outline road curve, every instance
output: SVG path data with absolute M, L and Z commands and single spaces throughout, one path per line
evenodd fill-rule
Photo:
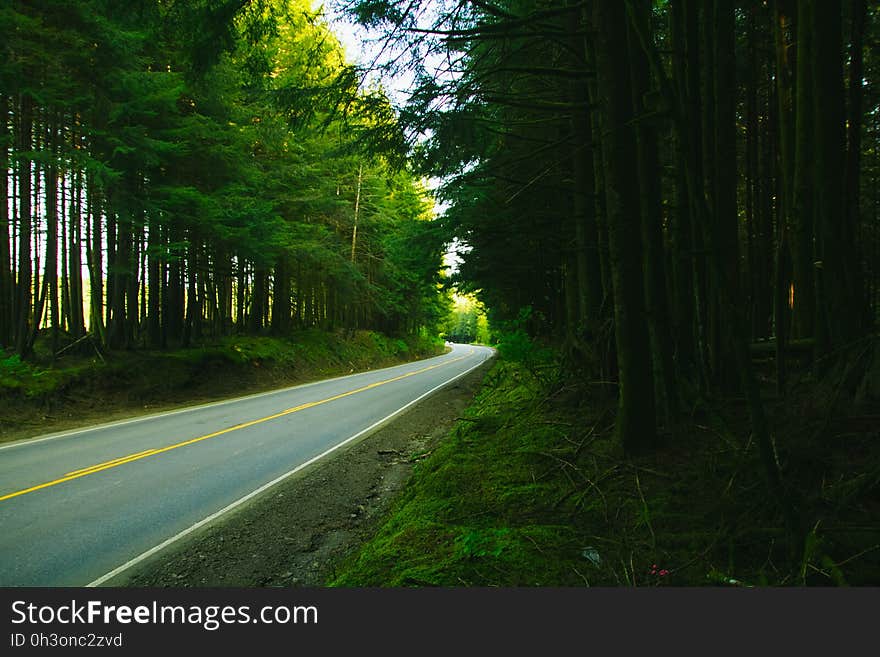
M 450 353 L 421 361 L 279 390 L 0 446 L 0 586 L 81 586 L 102 584 L 116 574 L 209 522 L 319 459 L 374 430 L 416 402 L 480 365 L 493 354 L 489 348 L 455 344 Z

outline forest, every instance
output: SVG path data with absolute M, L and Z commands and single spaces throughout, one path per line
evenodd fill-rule
M 370 329 L 392 336 L 428 335 L 496 344 L 500 362 L 445 453 L 434 455 L 376 539 L 339 574 L 336 584 L 526 584 L 536 568 L 548 568 L 544 584 L 628 584 L 675 575 L 678 583 L 875 584 L 880 580 L 880 341 L 880 5 L 862 0 L 342 0 L 333 6 L 370 31 L 384 54 L 369 65 L 351 63 L 317 7 L 305 0 L 13 1 L 0 8 L 4 35 L 0 90 L 4 184 L 0 192 L 0 345 L 9 357 L 32 359 L 39 339 L 60 350 L 176 349 L 224 334 L 288 336 L 301 329 Z M 381 76 L 411 79 L 406 98 L 385 93 Z M 472 512 L 462 517 L 432 496 L 441 492 Z M 436 219 L 428 179 L 442 182 L 433 194 L 446 208 Z M 444 267 L 444 251 L 457 244 L 458 267 Z M 657 572 L 658 555 L 676 565 Z
M 307 2 L 65 2 L 3 3 L 2 127 L 4 184 L 0 190 L 0 344 L 28 358 L 40 331 L 46 328 L 54 353 L 87 335 L 99 348 L 180 347 L 207 337 L 237 332 L 285 334 L 295 328 L 359 328 L 411 334 L 436 323 L 444 303 L 437 293 L 443 241 L 431 221 L 430 204 L 422 182 L 388 146 L 401 137 L 388 101 L 380 89 L 363 89 L 337 40 Z
M 878 247 L 880 6 L 860 0 L 594 0 L 471 2 L 355 2 L 352 10 L 364 24 L 382 27 L 403 50 L 418 53 L 411 68 L 418 81 L 400 120 L 427 138 L 414 144 L 415 160 L 445 183 L 439 194 L 449 206 L 443 221 L 465 250 L 455 280 L 461 291 L 476 293 L 498 334 L 501 359 L 519 363 L 480 401 L 444 456 L 455 464 L 430 467 L 377 539 L 340 578 L 340 583 L 535 583 L 540 563 L 550 583 L 756 583 L 841 584 L 878 582 L 878 406 Z M 456 501 L 469 512 L 444 511 L 441 531 L 426 510 L 442 508 L 442 490 L 468 491 L 467 473 L 492 481 Z M 391 567 L 388 559 L 402 549 L 407 566 Z M 417 551 L 439 540 L 426 560 Z

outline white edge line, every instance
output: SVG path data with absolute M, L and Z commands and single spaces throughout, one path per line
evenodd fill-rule
M 373 424 L 296 467 L 265 484 L 228 505 L 194 524 L 89 583 L 85 587 L 96 587 L 113 578 L 216 519 L 241 505 L 298 472 L 328 455 L 345 445 L 376 429 L 397 416 L 426 397 L 456 380 L 464 376 L 484 364 L 489 358 L 485 358 L 474 366 L 438 385 Z
M 90 431 L 107 429 L 184 413 L 283 393 L 356 376 L 399 368 L 412 364 L 425 362 L 452 354 L 453 352 L 387 367 L 328 378 L 273 390 L 212 402 L 151 414 L 136 417 L 108 423 L 89 426 L 32 438 L 19 440 L 0 445 L 0 451 L 60 438 L 70 437 Z

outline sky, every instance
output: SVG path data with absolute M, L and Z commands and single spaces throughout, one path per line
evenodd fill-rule
M 383 47 L 381 32 L 368 29 L 351 21 L 344 15 L 339 7 L 341 3 L 337 0 L 330 0 L 322 5 L 325 17 L 331 29 L 345 49 L 348 60 L 365 67 L 371 67 L 374 63 L 383 64 L 396 54 Z M 406 73 L 390 78 L 385 74 L 381 78 L 375 75 L 369 82 L 379 82 L 394 104 L 400 106 L 406 101 L 407 91 L 413 87 L 413 75 Z M 462 249 L 454 241 L 449 247 L 444 259 L 444 263 L 450 273 L 456 271 L 462 259 Z M 427 179 L 425 182 L 429 190 L 436 190 L 443 182 L 438 179 Z M 442 215 L 448 207 L 435 199 L 434 215 Z
M 330 0 L 322 5 L 326 17 L 331 29 L 343 45 L 349 60 L 364 67 L 371 67 L 375 64 L 386 64 L 396 54 L 384 45 L 381 31 L 370 29 L 352 22 L 341 12 L 339 0 Z M 374 73 L 370 82 L 381 81 L 382 86 L 395 104 L 399 105 L 405 102 L 408 90 L 412 88 L 413 79 L 411 75 L 403 74 L 390 78 L 386 75 L 380 78 Z

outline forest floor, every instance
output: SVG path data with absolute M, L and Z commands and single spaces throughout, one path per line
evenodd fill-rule
M 659 448 L 639 458 L 623 458 L 613 437 L 615 396 L 606 384 L 561 378 L 555 362 L 505 360 L 502 356 L 486 377 L 479 394 L 449 436 L 423 461 L 370 542 L 346 559 L 329 583 L 335 586 L 825 586 L 880 585 L 880 401 L 848 402 L 841 380 L 830 375 L 822 385 L 808 379 L 791 386 L 785 399 L 765 396 L 784 484 L 801 528 L 791 532 L 765 483 L 762 463 L 743 400 L 732 398 L 697 401 L 686 409 L 677 427 L 664 430 Z

